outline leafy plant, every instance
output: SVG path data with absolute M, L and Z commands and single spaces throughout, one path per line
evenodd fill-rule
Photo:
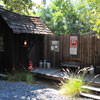
M 32 74 L 28 73 L 26 75 L 26 82 L 30 84 L 33 83 L 34 83 L 35 79 L 34 79 Z
M 87 3 L 90 10 L 89 13 L 92 19 L 90 20 L 92 24 L 93 31 L 97 31 L 98 34 L 99 32 L 99 35 L 100 35 L 100 2 L 99 0 L 85 0 Z M 99 39 L 100 37 L 99 36 Z
M 0 0 L 0 7 L 4 8 L 4 9 L 12 11 L 18 13 L 26 15 L 29 15 L 36 16 L 36 10 L 34 9 L 37 9 L 38 10 L 43 8 L 43 4 L 41 1 L 41 4 L 37 4 L 34 0 Z
M 90 31 L 90 27 L 91 25 L 89 21 L 91 19 L 89 15 L 88 14 L 88 13 L 90 10 L 87 6 L 85 1 L 79 0 L 78 1 L 77 3 L 77 0 L 52 0 L 51 4 L 46 8 L 41 10 L 40 13 L 40 15 L 42 19 L 53 32 L 53 33 L 57 34 L 61 34 L 76 33 L 76 34 L 79 33 L 85 33 Z
M 31 84 L 35 82 L 35 78 L 34 77 L 31 73 L 24 71 L 17 71 L 11 74 L 8 74 L 8 81 L 21 81 Z
M 70 97 L 74 97 L 79 96 L 80 92 L 85 91 L 86 92 L 90 92 L 88 91 L 83 89 L 82 87 L 85 83 L 84 82 L 84 76 L 86 73 L 87 70 L 88 72 L 88 68 L 84 68 L 86 69 L 82 69 L 77 72 L 77 74 L 73 73 L 75 74 L 71 74 L 70 78 L 68 78 L 70 79 L 65 82 L 64 81 L 60 89 L 60 93 Z M 81 73 L 83 71 L 82 75 L 79 75 L 80 71 Z M 68 68 L 67 71 L 68 72 L 69 72 Z M 66 72 L 66 74 L 67 74 L 67 73 Z
M 63 84 L 60 91 L 61 93 L 70 97 L 78 96 L 80 92 L 81 90 L 82 92 L 82 88 L 81 87 L 84 83 L 82 78 L 78 78 L 74 77 L 72 78 L 71 78 Z

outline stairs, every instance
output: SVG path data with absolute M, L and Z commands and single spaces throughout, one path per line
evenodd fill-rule
M 86 97 L 91 98 L 96 100 L 100 100 L 100 87 L 88 86 L 82 86 L 83 89 L 88 90 L 92 93 L 91 94 L 83 92 L 80 93 L 80 95 Z
M 4 77 L 4 78 L 8 76 L 0 73 L 0 77 Z

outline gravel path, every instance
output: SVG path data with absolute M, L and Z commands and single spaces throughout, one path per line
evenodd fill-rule
M 58 94 L 57 89 L 54 89 L 49 86 L 51 85 L 44 84 L 40 82 L 38 83 L 36 83 L 32 85 L 27 84 L 23 82 L 12 82 L 4 81 L 0 81 L 0 100 L 72 100 L 74 99 L 69 99 L 65 97 Z M 84 99 L 78 99 L 80 100 L 84 100 Z M 88 100 L 86 98 L 85 100 Z

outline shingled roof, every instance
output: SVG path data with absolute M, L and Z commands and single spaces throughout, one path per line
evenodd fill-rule
M 41 17 L 37 17 L 31 16 L 21 15 L 17 13 L 11 12 L 7 10 L 1 9 L 0 7 L 0 14 L 4 20 L 5 20 L 8 25 L 12 30 L 13 32 L 17 34 L 24 33 L 39 34 L 52 34 L 51 30 L 44 24 L 40 18 Z

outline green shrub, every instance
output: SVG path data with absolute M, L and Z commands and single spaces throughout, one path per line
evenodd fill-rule
M 34 83 L 35 80 L 34 79 L 32 74 L 28 73 L 26 75 L 26 82 L 30 84 L 33 83 Z
M 8 81 L 16 81 L 14 82 L 18 81 L 21 81 L 31 84 L 35 82 L 35 78 L 34 78 L 33 74 L 25 71 L 17 71 L 11 74 L 8 74 Z
M 78 77 L 75 77 L 71 78 L 67 81 L 61 86 L 60 93 L 61 93 L 67 96 L 72 97 L 78 96 L 82 90 L 81 86 L 84 84 L 83 79 Z
M 85 83 L 84 84 L 85 80 L 84 82 L 84 76 L 88 71 L 89 68 L 85 68 L 81 69 L 74 73 L 71 73 L 72 72 L 67 69 L 65 72 L 66 77 L 67 76 L 69 72 L 70 74 L 70 78 L 65 82 L 62 83 L 64 84 L 62 84 L 60 89 L 60 93 L 70 97 L 74 97 L 79 96 L 80 92 L 84 91 L 85 92 L 90 92 L 88 91 L 83 89 L 82 87 Z

